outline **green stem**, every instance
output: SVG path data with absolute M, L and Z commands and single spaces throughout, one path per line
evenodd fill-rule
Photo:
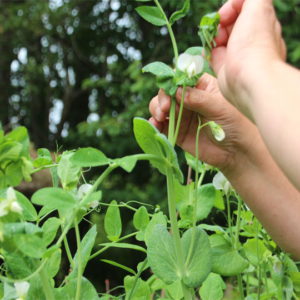
M 229 197 L 226 193 L 227 204 L 228 218 L 228 220 L 230 232 L 232 243 L 232 247 L 234 247 L 235 243 L 233 233 L 232 226 L 231 215 L 230 204 Z
M 247 297 L 250 293 L 249 278 L 249 273 L 247 273 L 246 275 L 247 281 L 246 283 L 246 287 Z
M 79 300 L 80 298 L 81 285 L 82 269 L 82 260 L 81 255 L 82 257 L 81 248 L 81 242 L 79 229 L 76 216 L 75 215 L 74 221 L 76 236 L 77 244 L 78 262 L 78 270 L 77 287 L 75 300 Z
M 173 176 L 173 172 L 171 168 L 167 168 L 167 180 L 168 200 L 169 212 L 173 237 L 174 245 L 175 243 L 175 249 L 179 265 L 179 269 L 183 278 L 186 272 L 184 259 L 182 251 L 182 247 L 180 239 L 179 229 L 178 229 L 176 209 L 175 200 L 175 194 Z M 184 296 L 184 300 L 191 300 L 191 293 L 182 280 L 181 283 Z
M 244 300 L 244 294 L 242 280 L 241 274 L 239 274 L 237 275 L 238 281 L 239 290 L 240 296 L 240 300 Z
M 235 248 L 238 252 L 239 242 L 239 236 L 240 226 L 241 216 L 240 218 L 241 212 L 241 207 L 242 201 L 240 197 L 238 197 L 238 204 L 237 221 L 236 227 L 235 242 Z
M 198 194 L 198 188 L 200 183 L 200 186 L 202 182 L 205 175 L 205 171 L 203 171 L 201 175 L 200 180 L 198 180 L 199 174 L 199 136 L 201 128 L 201 121 L 198 115 L 199 123 L 196 138 L 196 162 L 195 181 L 195 197 L 194 208 L 193 223 L 193 227 L 191 244 L 190 246 L 188 255 L 185 264 L 187 265 L 189 264 L 194 245 L 195 237 L 196 229 L 195 231 L 197 219 L 197 214 Z
M 265 282 L 266 291 L 268 300 L 271 300 L 269 292 L 268 282 L 267 280 L 267 276 L 266 263 L 263 263 L 263 267 Z
M 171 100 L 171 106 L 169 116 L 169 120 L 168 135 L 168 139 L 172 146 L 173 145 L 175 144 L 174 141 L 175 122 L 175 117 L 176 105 L 176 101 L 174 97 L 172 97 Z
M 258 235 L 258 223 L 259 225 L 257 218 L 256 220 L 257 224 L 256 225 L 256 243 L 257 251 L 258 267 L 258 293 L 257 298 L 258 296 L 257 300 L 260 300 L 260 291 L 261 275 L 261 267 L 259 253 Z
M 59 165 L 57 164 L 51 164 L 53 165 L 48 165 L 34 170 L 29 174 L 33 174 L 38 172 L 42 170 L 48 169 L 53 167 L 57 167 Z
M 186 86 L 186 80 L 185 78 L 184 82 L 182 94 L 182 98 L 181 100 L 179 113 L 177 121 L 175 134 L 173 143 L 173 147 L 175 146 L 177 139 L 179 131 L 182 115 L 184 103 L 184 98 Z
M 127 300 L 130 300 L 132 296 L 136 285 L 140 276 L 143 271 L 143 270 L 146 265 L 148 261 L 147 258 L 146 258 L 142 264 L 139 270 L 138 271 L 137 276 L 136 274 L 135 279 L 133 285 L 131 289 Z
M 90 260 L 92 259 L 106 250 L 112 246 L 105 246 L 105 247 L 95 253 L 89 257 L 89 261 Z M 133 236 L 137 234 L 139 232 L 135 232 L 131 234 L 130 234 L 119 239 L 117 239 L 119 240 L 111 243 L 112 244 L 117 243 L 128 238 Z
M 55 300 L 55 299 L 52 292 L 52 288 L 48 279 L 45 271 L 44 268 L 41 268 L 39 272 L 40 279 L 45 293 L 46 299 L 47 300 Z M 39 260 L 34 260 L 36 267 L 39 267 L 39 263 L 40 264 Z

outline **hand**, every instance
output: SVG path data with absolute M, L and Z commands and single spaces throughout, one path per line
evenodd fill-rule
M 251 90 L 251 86 L 255 85 L 255 80 L 259 80 L 257 74 L 271 68 L 274 61 L 284 61 L 286 56 L 286 48 L 283 40 L 281 36 L 281 27 L 278 21 L 272 4 L 273 0 L 229 0 L 219 11 L 221 19 L 219 29 L 219 35 L 216 39 L 217 46 L 212 52 L 212 56 L 211 65 L 217 75 L 220 89 L 225 98 L 231 102 L 245 115 L 252 119 L 251 104 L 245 95 Z
M 256 127 L 222 96 L 218 88 L 217 80 L 209 74 L 205 74 L 200 78 L 196 88 L 186 88 L 183 113 L 177 140 L 177 144 L 195 157 L 195 145 L 198 122 L 197 113 L 201 118 L 202 124 L 212 121 L 220 125 L 225 132 L 226 136 L 224 140 L 220 142 L 216 141 L 210 130 L 209 126 L 203 128 L 200 133 L 199 140 L 199 160 L 203 161 L 218 168 L 225 174 L 235 169 L 236 164 L 240 164 L 241 156 L 246 156 L 255 141 L 260 140 Z M 167 136 L 168 129 L 168 115 L 170 108 L 171 100 L 161 88 L 158 95 L 152 99 L 149 106 L 152 117 L 149 121 Z M 176 93 L 176 114 L 178 114 L 179 106 L 182 96 L 182 87 L 179 87 Z

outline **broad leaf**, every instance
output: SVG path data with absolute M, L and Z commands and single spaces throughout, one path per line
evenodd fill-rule
M 141 7 L 136 8 L 136 10 L 141 17 L 152 24 L 158 26 L 162 26 L 166 24 L 167 24 L 167 22 L 162 12 L 156 7 L 145 6 L 141 6 Z
M 246 243 L 243 246 L 244 251 L 246 256 L 249 261 L 253 266 L 258 267 L 258 264 L 265 260 L 269 257 L 273 255 L 272 254 L 265 246 L 263 242 L 259 239 L 252 239 L 248 239 Z M 259 262 L 258 260 L 258 256 L 259 254 Z M 257 252 L 258 249 L 258 253 Z
M 11 141 L 4 143 L 1 145 L 0 146 L 0 162 L 2 163 L 5 161 L 16 161 L 20 158 L 20 154 L 22 149 L 22 144 L 19 143 L 14 141 Z
M 209 274 L 211 270 L 212 259 L 211 250 L 209 239 L 205 231 L 197 227 L 195 229 L 195 238 L 191 254 L 189 260 L 187 261 L 188 256 L 192 245 L 191 245 L 193 233 L 193 229 L 189 229 L 189 230 L 185 232 L 181 240 L 182 247 L 184 256 L 186 263 L 186 274 L 183 279 L 185 284 L 190 288 L 194 288 L 198 287 L 202 284 Z
M 134 275 L 136 275 L 136 272 L 130 268 L 127 267 L 123 265 L 110 260 L 101 259 L 103 260 L 100 260 L 111 265 L 118 267 L 127 271 L 133 274 Z
M 42 228 L 44 232 L 43 236 L 43 240 L 46 246 L 47 246 L 52 243 L 55 237 L 56 237 L 57 231 L 59 227 L 61 224 L 61 220 L 55 217 L 54 217 L 47 219 L 47 221 L 43 224 Z
M 50 157 L 51 159 L 51 154 L 49 150 L 45 148 L 39 148 L 37 152 L 39 157 Z
M 147 226 L 145 233 L 144 239 L 146 244 L 148 243 L 148 240 L 150 235 L 152 231 L 155 226 L 155 225 L 160 224 L 164 226 L 165 228 L 167 225 L 167 221 L 165 217 L 162 212 L 160 212 L 158 213 L 153 215 L 152 219 L 151 220 Z
M 148 284 L 139 278 L 137 283 L 132 293 L 130 300 L 151 300 L 151 292 L 149 287 Z M 135 277 L 133 276 L 126 276 L 124 279 L 124 285 L 126 294 L 126 298 L 124 299 L 128 300 L 128 298 L 132 288 L 135 281 Z
M 33 166 L 37 168 L 40 168 L 44 166 L 51 165 L 53 162 L 51 157 L 44 156 L 46 157 L 39 157 L 33 161 Z
M 190 154 L 186 152 L 185 153 L 185 158 L 187 162 L 192 169 L 195 170 L 196 170 L 196 158 L 194 157 Z M 200 174 L 203 170 L 203 165 L 201 161 L 198 161 L 198 171 Z
M 30 201 L 24 195 L 17 191 L 15 191 L 16 197 L 17 197 L 17 201 L 22 208 L 22 214 L 26 221 L 36 221 L 37 219 L 37 213 L 34 207 Z
M 114 200 L 113 200 L 107 210 L 105 217 L 105 230 L 108 236 L 107 236 L 109 240 L 113 241 L 117 241 L 119 238 L 121 234 L 122 230 L 122 225 L 119 208 L 116 201 Z
M 82 167 L 90 167 L 101 166 L 109 164 L 109 161 L 107 157 L 100 151 L 94 148 L 89 147 L 87 148 L 82 148 L 80 149 L 72 156 L 71 161 L 73 164 Z
M 58 272 L 60 268 L 61 256 L 61 249 L 57 249 L 51 256 L 49 260 L 47 262 L 44 268 L 44 269 L 46 273 L 47 277 L 51 279 L 51 278 L 55 277 Z
M 149 264 L 152 270 L 157 277 L 167 284 L 171 284 L 180 280 L 182 275 L 179 268 L 179 263 L 176 255 L 174 243 L 173 239 L 171 235 L 163 225 L 159 224 L 153 228 L 148 241 L 148 258 Z
M 176 12 L 171 15 L 173 16 L 171 16 L 169 21 L 170 25 L 173 25 L 175 21 L 176 21 L 184 17 L 188 12 L 190 8 L 190 0 L 186 0 L 183 7 L 180 11 L 176 11 Z
M 132 171 L 136 164 L 137 160 L 138 159 L 134 156 L 127 156 L 122 158 L 113 160 L 116 163 L 122 168 L 129 173 Z
M 13 238 L 15 242 L 18 246 L 20 251 L 24 253 L 26 255 L 30 257 L 37 258 L 41 258 L 46 250 L 46 247 L 42 239 L 36 235 L 32 234 L 14 234 Z
M 226 286 L 223 280 L 220 275 L 212 273 L 210 273 L 208 277 L 204 282 L 200 289 L 200 293 L 201 299 L 206 300 L 221 300 L 223 297 L 223 291 L 226 287 Z
M 154 62 L 145 66 L 142 70 L 144 72 L 149 72 L 157 76 L 165 78 L 172 78 L 176 75 L 175 74 L 174 70 L 165 64 L 161 62 Z
M 175 282 L 172 284 L 167 286 L 166 289 L 172 298 L 172 299 L 176 300 L 180 300 L 182 299 L 184 295 L 183 294 L 181 282 Z
M 33 300 L 42 299 L 46 299 L 43 286 L 39 276 L 37 273 L 30 281 L 30 285 L 27 296 L 26 295 L 26 300 Z
M 183 175 L 178 164 L 177 155 L 174 149 L 166 137 L 162 134 L 150 123 L 146 120 L 141 118 L 134 118 L 134 131 L 135 137 L 138 143 L 144 152 L 148 154 L 152 154 L 156 156 L 162 160 L 159 161 L 152 159 L 150 161 L 153 166 L 159 169 L 162 174 L 166 175 L 166 168 L 170 167 L 168 161 L 172 166 L 173 172 L 175 177 L 181 182 L 183 182 Z
M 133 223 L 136 229 L 141 231 L 146 228 L 149 222 L 149 215 L 147 209 L 143 206 L 141 206 L 135 213 L 133 219 Z

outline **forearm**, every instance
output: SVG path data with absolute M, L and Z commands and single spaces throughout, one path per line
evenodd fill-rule
M 300 215 L 300 194 L 296 188 L 290 183 L 271 157 L 259 136 L 249 151 L 243 155 L 237 155 L 236 167 L 227 172 L 223 170 L 224 174 L 244 201 L 249 207 L 276 243 L 287 253 L 291 253 L 294 260 L 300 260 L 300 235 L 298 231 Z
M 258 128 L 262 137 L 272 156 L 281 169 L 298 190 L 300 190 L 300 116 L 300 71 L 282 62 L 278 61 L 266 68 L 256 77 L 248 88 L 249 105 L 252 117 Z

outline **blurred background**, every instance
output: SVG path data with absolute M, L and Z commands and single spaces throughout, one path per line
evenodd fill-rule
M 36 157 L 36 148 L 47 148 L 55 152 L 90 146 L 100 149 L 111 159 L 141 152 L 132 134 L 132 121 L 134 117 L 149 118 L 148 106 L 150 99 L 158 93 L 153 76 L 141 72 L 142 66 L 154 61 L 161 61 L 171 65 L 173 61 L 173 52 L 170 39 L 166 27 L 155 27 L 139 17 L 135 10 L 142 2 L 128 0 L 0 0 L 0 118 L 4 130 L 8 132 L 14 127 L 22 125 L 28 128 L 32 144 L 32 157 Z M 145 162 L 140 162 L 131 174 L 121 170 L 115 171 L 103 184 L 103 202 L 108 203 L 114 199 L 118 202 L 137 201 L 151 205 L 148 211 L 153 212 L 156 204 L 166 213 L 165 178 Z M 112 250 L 95 258 L 88 266 L 84 274 L 96 287 L 99 292 L 105 292 L 105 279 L 109 280 L 111 289 L 123 284 L 123 277 L 128 275 L 125 271 L 105 264 L 99 259 L 110 259 L 135 269 L 138 263 L 144 259 L 142 254 L 127 250 Z M 288 61 L 296 67 L 300 67 L 300 0 L 275 0 L 274 4 L 283 27 L 283 34 L 288 50 Z M 197 32 L 200 20 L 203 15 L 217 10 L 224 1 L 220 0 L 191 0 L 191 9 L 186 18 L 175 23 L 173 27 L 179 48 L 179 53 L 192 46 L 201 46 Z M 40 187 L 51 185 L 51 176 L 46 171 L 35 177 L 31 184 L 21 184 L 20 189 L 28 198 Z M 98 225 L 98 235 L 94 251 L 99 249 L 98 244 L 107 241 L 103 226 L 105 207 L 101 211 L 90 214 L 87 219 Z M 123 235 L 133 232 L 132 212 L 122 207 Z M 168 16 L 183 6 L 184 0 L 160 0 Z M 62 261 L 62 269 L 57 278 L 58 285 L 67 273 L 69 267 L 65 257 Z M 207 222 L 224 223 L 223 215 L 214 210 Z M 87 180 L 92 181 L 104 170 L 96 168 L 86 173 Z M 90 227 L 90 223 L 82 221 L 81 233 L 82 237 Z M 69 237 L 72 254 L 76 252 L 76 245 L 71 232 Z M 188 173 L 183 154 L 179 152 L 183 173 Z M 207 176 L 206 181 L 212 180 Z

